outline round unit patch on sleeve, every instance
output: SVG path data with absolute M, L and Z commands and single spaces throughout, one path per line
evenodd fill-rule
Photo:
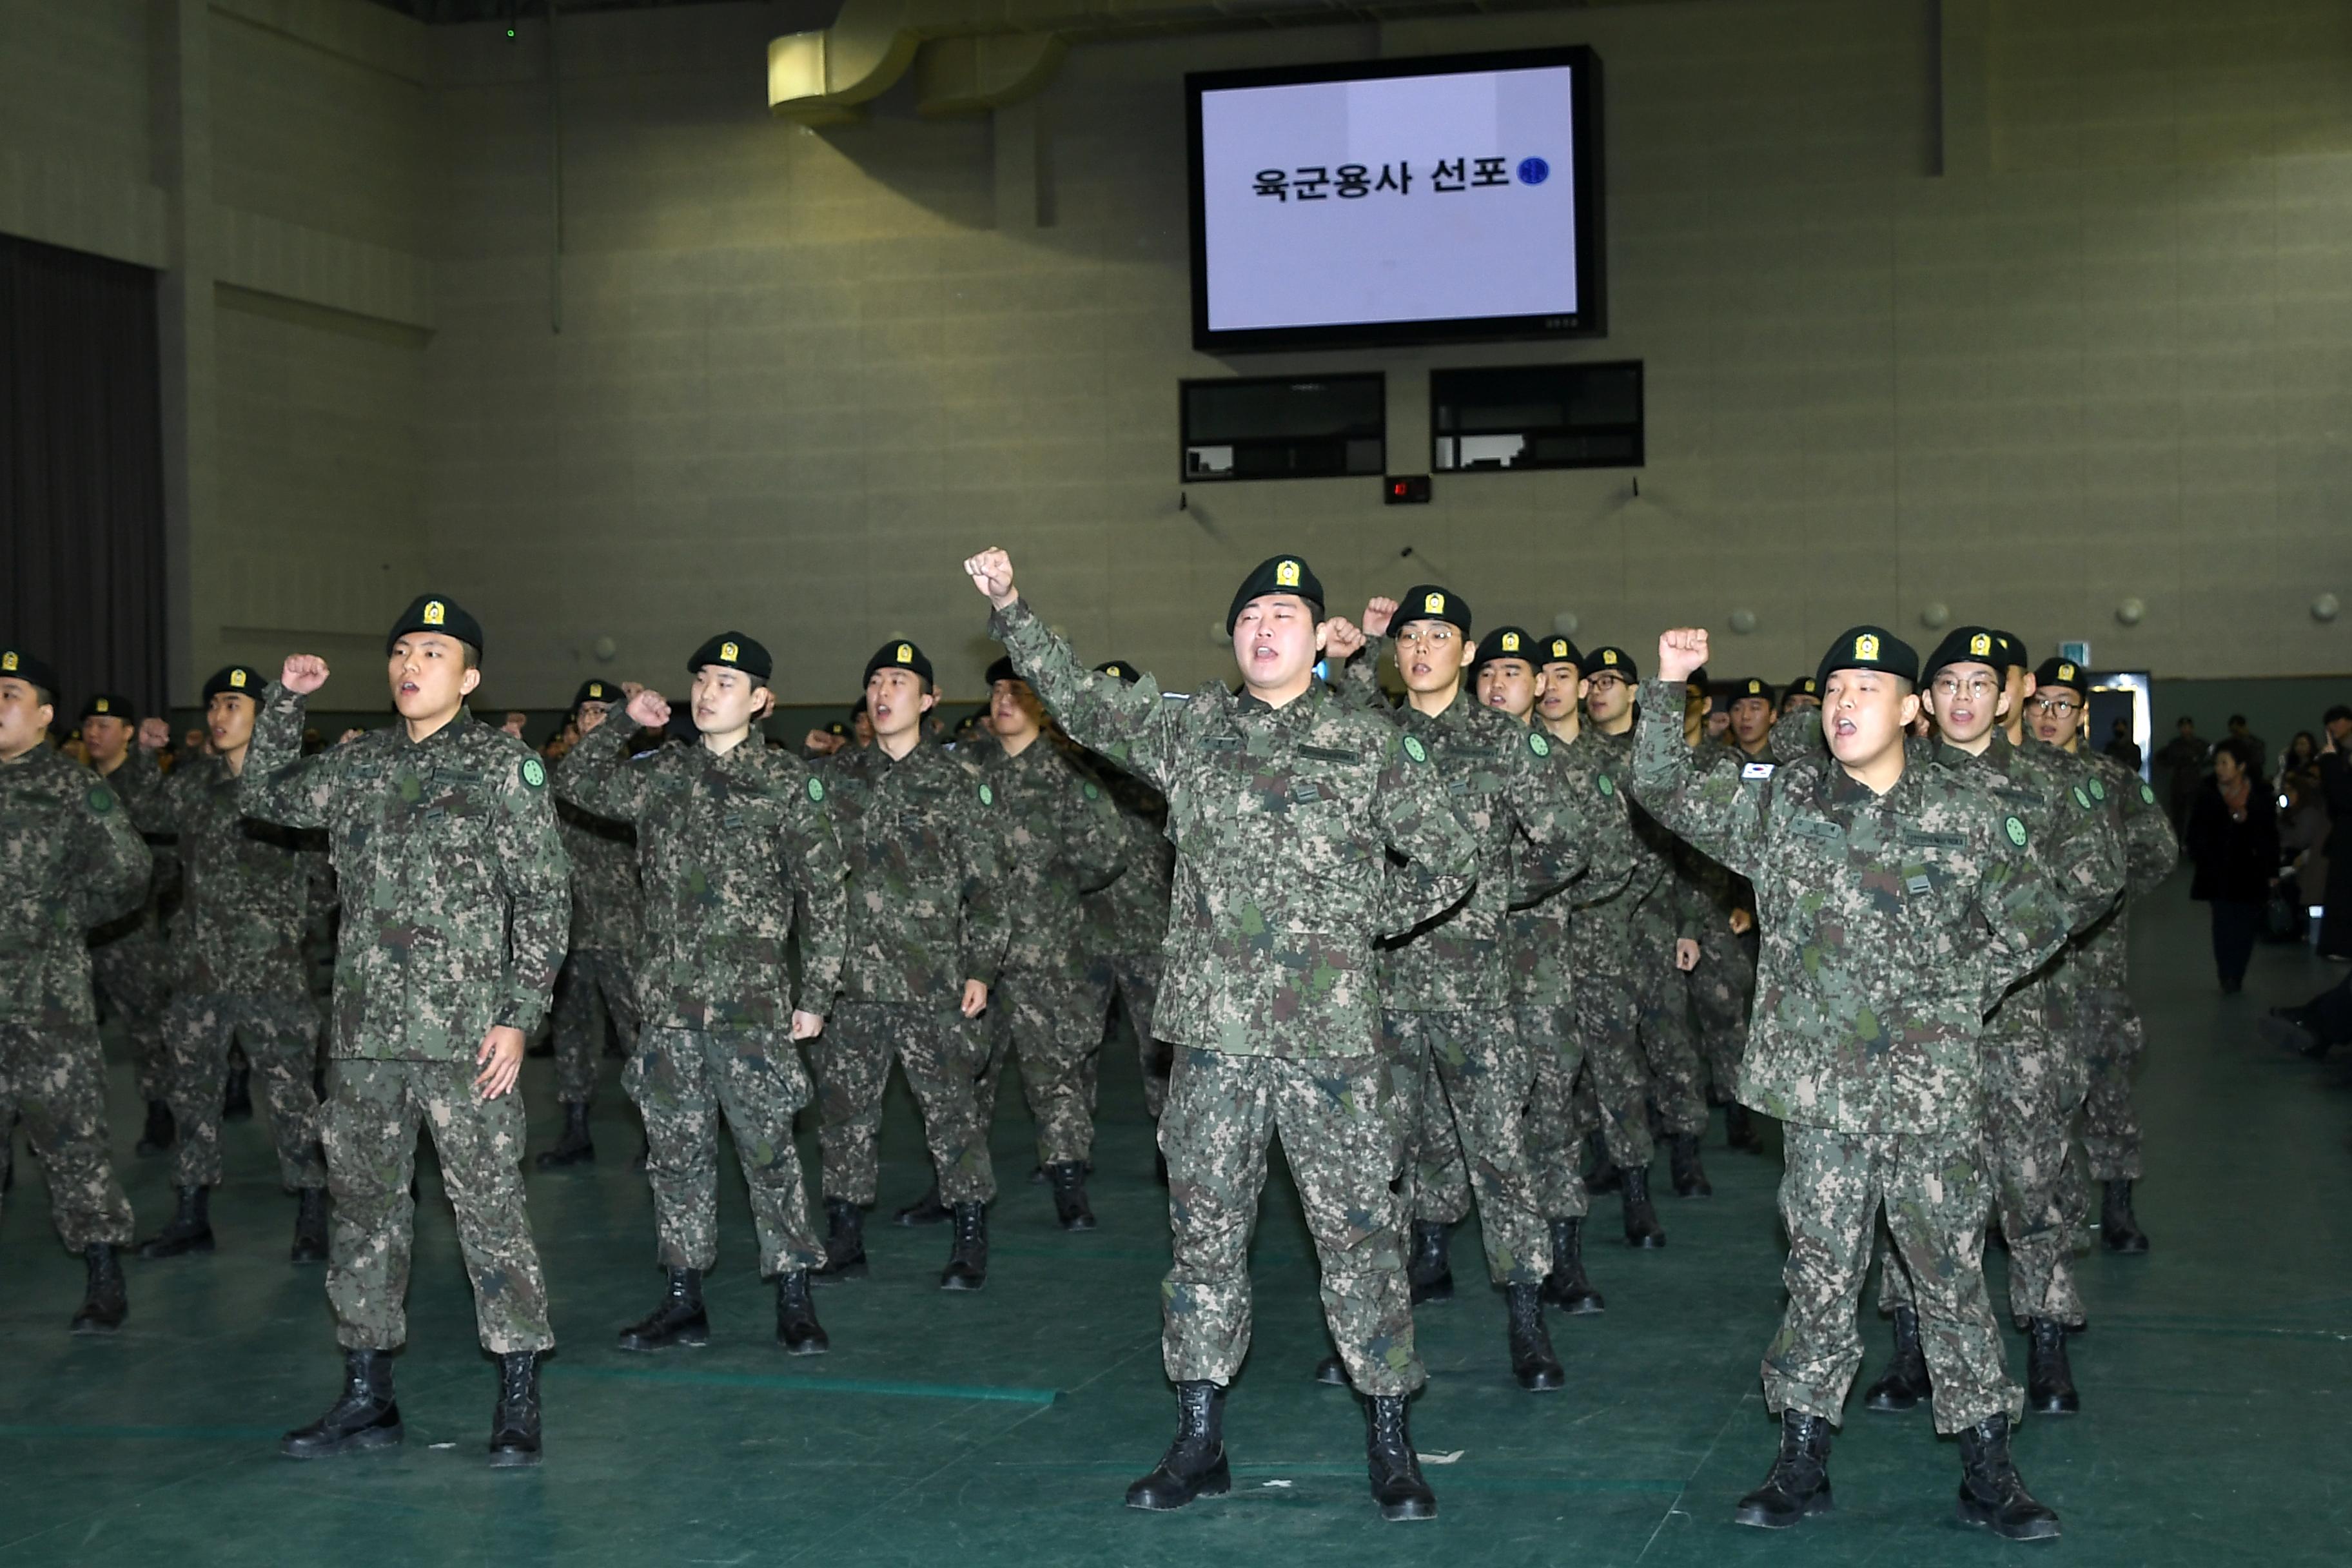
M 2028 837 L 2026 829 L 2021 819 L 2014 816 L 2006 818 L 2005 826 L 2006 833 L 2012 844 L 2021 848 L 2027 845 Z
M 2105 792 L 2102 781 L 2095 777 L 2088 783 L 2089 793 L 2094 799 L 2102 801 L 2105 800 Z
M 1094 801 L 1100 798 L 1100 791 L 1095 784 L 1089 782 L 1083 784 L 1084 797 L 1089 801 Z
M 2150 785 L 2144 782 L 2139 786 L 2140 792 L 2144 804 L 2152 805 L 2157 801 L 2155 793 Z
M 1614 794 L 1614 786 L 1611 776 L 1604 773 L 1596 775 L 1596 781 L 1599 791 L 1604 797 Z
M 809 799 L 814 803 L 821 803 L 824 797 L 824 789 L 822 781 L 812 774 L 806 781 L 806 789 Z
M 1425 763 L 1427 759 L 1426 749 L 1417 736 L 1408 734 L 1402 738 L 1402 746 L 1407 756 L 1417 763 Z
M 1545 758 L 1549 755 L 1551 748 L 1548 736 L 1539 730 L 1531 730 L 1528 735 L 1528 743 L 1530 751 L 1538 758 Z
M 992 806 L 994 799 L 992 789 L 989 784 L 983 783 L 979 785 L 978 792 L 979 799 L 983 806 Z
M 527 786 L 534 790 L 542 788 L 545 784 L 547 774 L 543 764 L 538 757 L 532 756 L 524 759 L 520 765 L 520 776 Z
M 2089 810 L 2091 801 L 2082 785 L 2074 785 L 2071 792 L 2079 808 Z
M 115 804 L 115 797 L 110 787 L 102 784 L 92 784 L 86 796 L 87 805 L 93 814 L 102 816 L 110 812 Z

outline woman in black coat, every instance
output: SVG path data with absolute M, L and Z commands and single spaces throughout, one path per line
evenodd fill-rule
M 2279 845 L 2274 801 L 2252 769 L 2251 748 L 2233 736 L 2216 745 L 2212 776 L 2201 784 L 2191 806 L 2185 846 L 2195 868 L 2190 897 L 2210 904 L 2213 952 L 2221 990 L 2226 995 L 2241 992 L 2247 964 L 2263 921 L 2270 888 L 2280 873 Z

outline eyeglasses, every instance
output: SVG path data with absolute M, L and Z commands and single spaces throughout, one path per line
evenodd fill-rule
M 1603 673 L 1591 676 L 1587 679 L 1588 689 L 1591 690 L 1601 690 L 1627 684 L 1622 676 Z
M 2062 718 L 2082 710 L 2083 704 L 2070 698 L 2051 699 L 2038 696 L 2030 700 L 2029 705 L 2036 713 L 2043 716 Z
M 1978 676 L 1963 678 L 1947 674 L 1938 676 L 1930 687 L 1940 698 L 1950 699 L 1965 694 L 1980 699 L 1989 697 L 2000 689 L 2000 682 L 1990 676 Z

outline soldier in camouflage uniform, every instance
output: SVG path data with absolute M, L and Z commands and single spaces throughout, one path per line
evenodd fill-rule
M 68 1249 L 84 1257 L 88 1293 L 71 1325 L 75 1333 L 112 1331 L 127 1315 L 125 1287 L 117 1252 L 132 1239 L 132 1212 L 111 1166 L 104 1111 L 104 1067 L 92 1002 L 88 931 L 137 906 L 150 885 L 151 857 L 115 792 L 47 742 L 58 697 L 58 678 L 47 663 L 22 648 L 0 644 L 0 1127 L 12 1129 L 19 1116 L 47 1174 L 54 1223 Z
M 1052 712 L 1078 742 L 1118 759 L 1167 796 L 1177 861 L 1158 1029 L 1178 1050 L 1159 1134 L 1169 1164 L 1174 1264 L 1162 1290 L 1164 1361 L 1180 1399 L 1179 1433 L 1157 1468 L 1129 1489 L 1129 1506 L 1169 1510 L 1231 1486 L 1222 1438 L 1222 1390 L 1238 1372 L 1250 1342 L 1248 1250 L 1272 1141 L 1278 1128 L 1318 1252 L 1326 1319 L 1353 1384 L 1368 1397 L 1367 1453 L 1374 1499 L 1387 1519 L 1432 1518 L 1436 1507 L 1412 1447 L 1406 1404 L 1423 1381 L 1401 1255 L 1409 1105 L 1380 1042 L 1373 938 L 1409 930 L 1462 900 L 1477 864 L 1477 841 L 1454 814 L 1423 739 L 1335 699 L 1312 675 L 1328 637 L 1321 585 L 1297 555 L 1267 559 L 1240 586 L 1227 615 L 1243 689 L 1210 682 L 1180 704 L 1165 700 L 1157 684 L 1093 674 L 1016 593 L 1010 558 L 992 549 L 965 565 L 995 610 L 990 629 Z
M 2059 1206 L 2057 1192 L 2072 1117 L 2084 1091 L 2085 1075 L 2075 1042 L 2052 1017 L 2053 1004 L 2064 988 L 2064 961 L 2055 959 L 2009 990 L 1982 1030 L 1986 1161 L 1995 1182 L 1996 1208 L 2009 1248 L 2011 1312 L 2030 1332 L 2026 1403 L 2036 1414 L 2070 1415 L 2080 1408 L 2066 1354 L 2066 1333 L 2085 1321 L 2068 1257 L 2069 1225 Z M 2124 882 L 2122 848 L 2103 805 L 2088 795 L 2089 773 L 2055 752 L 2013 746 L 1996 726 L 2006 701 L 1995 632 L 1962 626 L 1947 635 L 1922 671 L 1937 739 L 1922 749 L 1927 763 L 1969 780 L 2027 826 L 2033 858 L 2066 900 L 2071 931 L 2083 931 L 2112 911 Z M 1889 1371 L 1865 1394 L 1870 1409 L 1907 1410 L 1927 1394 L 1927 1371 L 1906 1271 L 1892 1263 L 1882 1274 L 1881 1307 L 1895 1318 L 1897 1347 Z
M 1595 1192 L 1621 1191 L 1625 1239 L 1629 1246 L 1651 1250 L 1666 1243 L 1648 1193 L 1648 1167 L 1655 1151 L 1650 1118 L 1653 1102 L 1670 1138 L 1686 1141 L 1685 1165 L 1694 1163 L 1706 1115 L 1683 971 L 1697 960 L 1697 914 L 1687 890 L 1674 873 L 1675 840 L 1636 805 L 1631 812 L 1635 869 L 1622 892 L 1583 907 L 1570 924 L 1571 966 L 1580 980 L 1575 1010 L 1587 1076 L 1599 1113 L 1603 1156 L 1588 1185 Z M 1576 759 L 1598 776 L 1622 782 L 1631 774 L 1637 662 L 1623 648 L 1605 645 L 1590 652 L 1585 681 L 1587 713 L 1581 732 L 1591 757 Z M 1682 714 L 1678 693 L 1672 718 Z
M 1829 1440 L 1862 1355 L 1854 1321 L 1876 1215 L 1883 1210 L 1916 1286 L 1939 1432 L 1958 1434 L 1963 1461 L 1959 1517 L 2016 1540 L 2055 1535 L 2057 1516 L 2030 1497 L 2010 1458 L 2010 1431 L 2023 1405 L 2007 1373 L 1979 1256 L 1990 1197 L 1981 1163 L 1985 1058 L 1979 1020 L 2003 992 L 2060 952 L 2069 923 L 2064 900 L 2030 856 L 2023 821 L 1958 773 L 1908 763 L 1904 734 L 1917 713 L 1916 653 L 1881 628 L 1862 626 L 1843 635 L 1822 661 L 1827 754 L 1784 764 L 1765 780 L 1707 767 L 1687 749 L 1671 714 L 1675 683 L 1705 660 L 1704 630 L 1665 633 L 1635 748 L 1636 796 L 1659 821 L 1756 887 L 1762 935 L 1757 1006 L 1738 1087 L 1743 1100 L 1786 1123 L 1780 1210 L 1791 1247 L 1783 1282 L 1790 1300 L 1762 1367 L 1767 1405 L 1781 1417 L 1780 1452 L 1765 1481 L 1738 1503 L 1738 1522 L 1779 1529 L 1829 1508 Z
M 1744 1051 L 1753 989 L 1757 944 L 1754 891 L 1744 880 L 1686 847 L 1681 868 L 1701 899 L 1704 916 L 1699 933 L 1699 961 L 1687 976 L 1693 1019 L 1709 1079 L 1707 1102 L 1725 1106 L 1727 1146 L 1753 1152 L 1762 1148 L 1748 1109 L 1739 1103 L 1735 1091 L 1738 1064 Z M 1708 755 L 1719 765 L 1769 771 L 1778 764 L 1770 753 L 1770 730 L 1776 716 L 1774 689 L 1760 679 L 1747 678 L 1732 687 L 1728 731 Z
M 262 821 L 329 832 L 345 913 L 338 954 L 324 1134 L 333 1211 L 328 1293 L 347 1361 L 344 1394 L 317 1423 L 286 1436 L 288 1456 L 317 1458 L 401 1441 L 389 1357 L 406 1339 L 404 1307 L 414 1236 L 413 1172 L 418 1127 L 430 1131 L 453 1205 L 476 1305 L 479 1342 L 500 1363 L 489 1453 L 493 1466 L 537 1464 L 541 1450 L 539 1362 L 554 1342 L 520 1172 L 526 1116 L 516 1085 L 527 1040 L 545 1016 L 569 922 L 567 872 L 541 760 L 520 742 L 473 720 L 464 700 L 480 682 L 481 626 L 446 595 L 426 595 L 408 605 L 387 637 L 387 678 L 399 722 L 306 758 L 300 754 L 306 698 L 327 681 L 327 665 L 315 656 L 293 655 L 268 692 L 239 788 L 243 813 Z
M 539 1169 L 561 1168 L 594 1160 L 589 1118 L 608 1017 L 626 1055 L 632 1050 L 641 1025 L 631 970 L 640 938 L 642 901 L 635 833 L 628 826 L 582 810 L 565 801 L 559 779 L 557 807 L 559 828 L 571 867 L 572 919 L 569 948 L 555 995 L 553 1030 L 559 1099 L 566 1121 L 558 1144 L 536 1156 Z M 601 680 L 589 680 L 577 692 L 571 717 L 583 737 L 606 721 L 610 707 L 624 697 L 619 689 Z
M 1036 1129 L 1039 1166 L 1052 1189 L 1057 1219 L 1066 1230 L 1091 1230 L 1097 1226 L 1083 1186 L 1093 1147 L 1092 1079 L 1102 1035 L 1103 1010 L 1088 982 L 1080 899 L 1111 885 L 1126 868 L 1132 852 L 1128 824 L 1099 779 L 1075 761 L 1064 739 L 1047 731 L 1045 711 L 1008 659 L 999 658 L 986 673 L 991 690 L 991 730 L 998 743 L 980 760 L 979 774 L 995 791 L 1009 933 L 1003 970 L 981 1024 L 989 1039 L 988 1065 L 975 1088 L 982 1126 L 991 1124 L 1002 1068 L 1018 1050 L 1024 1091 Z
M 172 967 L 163 911 L 176 881 L 176 862 L 164 835 L 149 835 L 153 867 L 146 897 L 137 908 L 105 923 L 91 933 L 93 977 L 110 1014 L 121 1019 L 131 1042 L 135 1076 L 148 1114 L 136 1152 L 142 1156 L 159 1154 L 173 1147 L 176 1134 L 171 1110 L 173 1066 L 163 1037 L 163 1016 L 171 990 Z M 100 693 L 86 702 L 79 724 L 93 768 L 127 806 L 143 804 L 160 789 L 163 776 L 154 755 L 134 744 L 137 722 L 134 706 L 119 693 Z
M 1137 1040 L 1147 1111 L 1156 1123 L 1164 1103 L 1172 1055 L 1152 1027 L 1161 978 L 1160 949 L 1167 931 L 1174 850 L 1165 835 L 1168 805 L 1160 794 L 1108 756 L 1090 752 L 1111 800 L 1128 822 L 1131 854 L 1127 871 L 1102 888 L 1082 894 L 1083 942 L 1097 1016 L 1108 1011 L 1115 993 Z M 1096 671 L 1133 685 L 1141 677 L 1131 662 L 1114 660 L 1096 667 Z
M 2132 901 L 2147 896 L 2175 869 L 2179 844 L 2152 787 L 2117 761 L 2081 746 L 2082 718 L 2087 704 L 2087 675 L 2071 660 L 2053 658 L 2041 665 L 2028 708 L 2029 731 L 2040 743 L 2056 746 L 2093 770 L 2086 788 L 2106 809 L 2123 840 L 2127 875 L 2125 898 L 2074 942 L 2065 991 L 2055 1000 L 2084 1056 L 2089 1083 L 2083 1113 L 2080 1156 L 2071 1155 L 2062 1199 L 2071 1221 L 2086 1215 L 2088 1193 L 2081 1173 L 2102 1184 L 2100 1245 L 2113 1253 L 2144 1254 L 2149 1247 L 2133 1211 L 2132 1186 L 2142 1173 L 2140 1128 L 2131 1100 L 2132 1079 L 2144 1047 L 2143 1026 L 2128 994 L 2128 912 Z
M 1514 846 L 1510 908 L 1504 918 L 1502 948 L 1517 1037 L 1533 1057 L 1535 1074 L 1526 1122 L 1526 1144 L 1550 1243 L 1552 1265 L 1542 1288 L 1545 1300 L 1574 1316 L 1601 1311 L 1606 1300 L 1591 1284 L 1581 1260 L 1581 1231 L 1590 1203 L 1579 1166 L 1583 1136 L 1576 1109 L 1576 1086 L 1583 1069 L 1583 1043 L 1575 1023 L 1576 988 L 1570 959 L 1570 930 L 1580 908 L 1622 891 L 1633 871 L 1627 797 L 1612 778 L 1605 784 L 1579 725 L 1583 655 L 1568 637 L 1531 639 L 1535 663 L 1483 645 L 1476 666 L 1480 701 L 1530 728 L 1539 711 L 1557 789 L 1571 797 L 1599 803 L 1597 829 L 1612 837 L 1618 850 L 1596 857 L 1595 868 L 1571 879 L 1530 843 Z
M 1451 1298 L 1447 1235 L 1477 1201 L 1491 1280 L 1507 1294 L 1509 1356 L 1517 1381 L 1530 1392 L 1561 1388 L 1565 1380 L 1542 1320 L 1542 1284 L 1552 1269 L 1549 1237 L 1525 1137 L 1525 1110 L 1536 1079 L 1533 1047 L 1517 1037 L 1501 934 L 1522 846 L 1546 856 L 1550 879 L 1565 882 L 1583 874 L 1601 833 L 1599 793 L 1571 797 L 1559 789 L 1566 775 L 1550 767 L 1551 740 L 1474 699 L 1464 679 L 1477 678 L 1469 605 L 1451 590 L 1426 584 L 1367 605 L 1361 651 L 1346 665 L 1347 688 L 1425 746 L 1456 813 L 1480 840 L 1478 883 L 1465 904 L 1381 947 L 1379 967 L 1385 1047 L 1402 1061 L 1421 1111 L 1413 1123 L 1414 1201 L 1407 1270 L 1415 1301 Z M 1395 659 L 1408 696 L 1394 710 L 1380 702 L 1375 674 L 1395 626 Z M 1528 670 L 1535 639 L 1522 628 L 1506 626 L 1489 637 L 1491 650 Z M 1331 651 L 1346 657 L 1360 636 L 1339 622 Z M 1339 1382 L 1342 1369 L 1327 1363 L 1327 1377 Z
M 140 1249 L 143 1258 L 161 1258 L 215 1248 L 208 1215 L 209 1191 L 223 1181 L 220 1133 L 226 1059 L 232 1039 L 241 1041 L 261 1081 L 285 1190 L 299 1194 L 291 1257 L 299 1263 L 328 1259 L 327 1173 L 319 1152 L 320 1106 L 313 1079 L 318 1058 L 318 1018 L 310 997 L 301 946 L 310 910 L 310 870 L 289 828 L 246 819 L 238 795 L 268 676 L 252 667 L 230 666 L 212 675 L 203 689 L 211 750 L 182 763 L 132 811 L 142 830 L 176 836 L 184 889 L 172 939 L 177 971 L 165 1031 L 173 1068 L 173 1108 L 179 1136 L 173 1173 L 179 1205 L 172 1220 Z M 152 719 L 142 728 L 141 745 L 151 752 L 169 742 L 168 724 Z
M 583 714 L 582 739 L 558 767 L 554 786 L 559 801 L 635 829 L 645 894 L 645 928 L 635 976 L 645 1023 L 624 1081 L 645 1118 L 665 1297 L 650 1315 L 621 1331 L 619 1348 L 641 1352 L 709 1340 L 701 1278 L 716 1262 L 718 1121 L 723 1111 L 746 1178 L 759 1237 L 761 1277 L 776 1279 L 777 1341 L 794 1354 L 822 1353 L 829 1345 L 809 1298 L 810 1271 L 825 1261 L 811 1226 L 793 1122 L 811 1090 L 794 1042 L 815 1037 L 838 990 L 845 921 L 842 858 L 819 779 L 794 755 L 765 745 L 756 726 L 772 708 L 769 651 L 743 634 L 731 630 L 709 638 L 688 661 L 696 742 L 627 758 L 628 726 Z M 649 730 L 668 726 L 673 710 L 657 691 L 639 690 L 629 699 L 626 718 Z M 791 997 L 787 946 L 797 908 L 802 994 Z
M 834 1280 L 866 1273 L 862 1213 L 878 1195 L 877 1137 L 890 1063 L 898 1061 L 920 1109 L 937 1182 L 933 1194 L 901 1214 L 903 1221 L 942 1208 L 953 1229 L 941 1289 L 967 1291 L 984 1286 L 988 1255 L 986 1206 L 997 1190 L 974 1084 L 986 1047 L 971 1024 L 986 1008 L 1004 959 L 1008 922 L 1003 902 L 1003 824 L 995 790 L 943 747 L 924 743 L 924 720 L 938 702 L 930 661 L 912 641 L 893 639 L 868 659 L 864 710 L 873 726 L 874 744 L 846 747 L 816 763 L 848 868 L 848 921 L 840 1007 L 811 1054 L 820 1098 L 829 1263 L 820 1279 Z

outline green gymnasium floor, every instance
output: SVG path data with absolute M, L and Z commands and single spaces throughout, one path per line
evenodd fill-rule
M 1641 1256 L 1611 1242 L 1613 1198 L 1589 1258 L 1607 1314 L 1553 1324 L 1570 1388 L 1530 1396 L 1508 1380 L 1499 1300 L 1474 1290 L 1420 1314 L 1433 1381 L 1413 1418 L 1443 1512 L 1433 1525 L 1382 1525 L 1366 1500 L 1358 1405 L 1307 1378 L 1324 1343 L 1297 1204 L 1277 1179 L 1256 1246 L 1257 1344 L 1227 1409 L 1236 1491 L 1168 1517 L 1121 1509 L 1121 1489 L 1156 1459 L 1172 1419 L 1157 1350 L 1165 1221 L 1131 1059 L 1108 1061 L 1093 1236 L 1064 1237 L 1028 1171 L 1025 1112 L 1008 1100 L 994 1141 L 1006 1184 L 987 1290 L 961 1298 L 934 1289 L 944 1235 L 876 1227 L 872 1279 L 820 1296 L 834 1353 L 793 1361 L 775 1349 L 738 1178 L 722 1182 L 723 1263 L 712 1284 L 713 1344 L 648 1358 L 614 1351 L 612 1331 L 653 1302 L 649 1206 L 616 1085 L 599 1106 L 600 1165 L 530 1180 L 562 1347 L 546 1376 L 548 1462 L 539 1471 L 491 1473 L 481 1460 L 494 1381 L 478 1352 L 448 1211 L 427 1165 L 408 1351 L 398 1365 L 408 1444 L 397 1453 L 302 1466 L 277 1457 L 278 1433 L 311 1418 L 334 1394 L 340 1367 L 317 1268 L 285 1262 L 292 1205 L 276 1194 L 263 1128 L 233 1125 L 214 1257 L 131 1266 L 132 1319 L 113 1341 L 68 1337 L 82 1272 L 55 1244 L 37 1164 L 21 1154 L 0 1252 L 0 1563 L 418 1563 L 1024 1564 L 1422 1563 L 1441 1552 L 1465 1563 L 1976 1563 L 2023 1552 L 2078 1563 L 2342 1563 L 2352 1560 L 2352 1269 L 2346 1261 L 2352 1057 L 2317 1067 L 2261 1045 L 2250 1020 L 2338 973 L 2296 948 L 2262 950 L 2244 997 L 2219 996 L 2183 877 L 2140 921 L 2138 964 L 2152 1046 L 2141 1097 L 2156 1175 L 2143 1186 L 2151 1257 L 2079 1259 L 2094 1326 L 2073 1351 L 2087 1413 L 2024 1427 L 2020 1466 L 2068 1531 L 2054 1547 L 2012 1547 L 1950 1521 L 1958 1458 L 1927 1419 L 1851 1411 L 1833 1458 L 1839 1511 L 1785 1535 L 1730 1526 L 1730 1505 L 1766 1468 L 1775 1437 L 1756 1389 L 1758 1359 L 1780 1309 L 1774 1161 L 1709 1150 L 1712 1201 L 1659 1200 L 1671 1247 Z M 116 1069 L 114 1126 L 144 1235 L 169 1211 L 165 1162 L 128 1159 L 137 1122 L 126 1073 Z M 912 1113 L 899 1091 L 885 1132 L 885 1202 L 905 1201 L 923 1184 Z M 541 1147 L 557 1116 L 546 1062 L 525 1076 Z M 1475 1271 L 1476 1236 L 1454 1239 L 1457 1280 Z M 1885 1355 L 1885 1329 L 1869 1317 L 1867 1381 Z

